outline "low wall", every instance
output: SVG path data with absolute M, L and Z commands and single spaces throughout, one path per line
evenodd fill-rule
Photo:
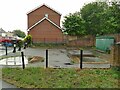
M 112 55 L 110 62 L 112 67 L 113 66 L 120 66 L 120 45 L 115 45 L 111 47 L 111 57 Z
M 79 46 L 84 47 L 95 46 L 95 37 L 93 36 L 87 36 L 85 37 L 79 37 L 75 40 L 68 41 L 67 44 L 69 46 Z

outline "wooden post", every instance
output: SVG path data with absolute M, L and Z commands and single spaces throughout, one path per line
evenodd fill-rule
M 22 59 L 22 64 L 24 70 L 25 68 L 24 57 L 24 53 L 22 51 L 21 53 Z
M 48 68 L 48 50 L 46 50 L 46 68 Z
M 82 65 L 83 57 L 83 50 L 80 50 L 80 69 L 82 69 Z

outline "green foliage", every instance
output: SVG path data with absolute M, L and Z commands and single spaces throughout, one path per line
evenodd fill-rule
M 18 40 L 17 45 L 18 47 L 22 47 L 23 45 L 23 41 L 22 40 Z
M 109 17 L 108 23 L 110 27 L 109 29 L 112 30 L 110 29 L 114 30 L 115 33 L 120 33 L 120 3 L 112 3 L 112 6 L 109 7 L 109 10 L 107 14 L 110 14 L 108 15 Z
M 60 88 L 117 88 L 119 87 L 118 82 L 119 78 L 117 77 L 120 76 L 118 69 L 87 69 L 79 70 L 81 69 L 68 68 L 54 69 L 50 68 L 46 69 L 37 67 L 35 68 L 32 67 L 24 69 L 16 68 L 4 68 L 2 69 L 2 73 L 3 79 L 9 82 L 14 84 L 19 87 L 26 88 Z
M 24 38 L 26 36 L 24 32 L 20 30 L 15 30 L 13 31 L 14 35 L 15 35 L 19 37 Z
M 108 17 L 107 17 L 105 12 L 108 7 L 108 5 L 106 3 L 102 2 L 96 3 L 98 2 L 92 2 L 94 3 L 90 3 L 86 5 L 82 8 L 80 12 L 81 12 L 81 17 L 85 20 L 86 26 L 87 35 L 88 34 L 94 35 L 101 34 L 99 35 L 104 34 L 105 30 L 103 30 L 103 26 L 101 26 L 105 24 L 104 23 Z
M 110 6 L 105 2 L 92 2 L 94 3 L 90 3 L 84 6 L 81 10 L 81 16 L 85 21 L 87 26 L 86 29 L 89 34 L 96 35 L 100 35 L 114 33 L 120 33 L 120 12 L 119 12 L 120 10 L 119 5 L 116 3 L 112 3 L 112 5 Z
M 28 42 L 26 43 L 30 46 L 32 43 L 32 36 L 31 35 L 27 35 L 24 39 L 24 42 Z
M 80 12 L 75 13 L 71 14 L 70 14 L 67 16 L 65 16 L 65 19 L 63 23 L 64 31 L 65 32 L 69 34 L 70 35 L 86 35 L 90 34 L 91 35 L 96 35 L 94 36 L 99 35 L 115 33 L 120 33 L 120 3 L 114 3 L 110 2 L 113 4 L 109 5 L 107 4 L 109 3 L 103 2 L 91 2 L 93 3 L 89 3 L 84 6 L 83 7 L 80 11 Z
M 67 16 L 65 16 L 65 19 L 63 23 L 64 31 L 66 33 L 69 35 L 78 35 L 76 36 L 80 35 L 84 35 L 86 32 L 85 31 L 85 26 L 84 28 L 85 24 L 84 26 L 84 20 L 81 18 L 79 13 L 77 12 L 78 13 L 70 14 Z

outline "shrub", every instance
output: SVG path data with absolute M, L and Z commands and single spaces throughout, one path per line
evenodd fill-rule
M 32 42 L 32 36 L 31 35 L 27 35 L 24 39 L 24 43 L 27 42 L 27 45 L 30 46 L 31 46 Z

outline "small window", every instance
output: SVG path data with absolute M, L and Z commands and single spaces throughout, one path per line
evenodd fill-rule
M 48 14 L 45 14 L 45 17 L 48 18 Z

